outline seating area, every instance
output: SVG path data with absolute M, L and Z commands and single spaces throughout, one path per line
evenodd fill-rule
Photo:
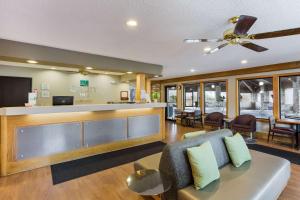
M 232 136 L 233 133 L 227 129 L 222 129 L 191 138 L 172 144 L 167 145 L 161 153 L 149 156 L 135 162 L 134 167 L 135 171 L 151 169 L 158 169 L 166 174 L 172 183 L 171 189 L 165 193 L 165 198 L 172 200 L 193 200 L 198 199 L 202 200 L 211 199 L 230 199 L 234 200 L 241 199 L 273 200 L 277 199 L 286 186 L 290 176 L 290 162 L 284 159 L 252 150 L 250 151 L 252 159 L 244 164 L 240 167 L 236 168 L 230 163 L 230 156 L 223 141 L 225 137 Z M 193 174 L 188 161 L 186 149 L 200 145 L 207 141 L 210 141 L 215 155 L 220 172 L 220 179 L 213 182 L 201 190 L 196 190 L 193 185 Z
M 95 0 L 83 1 L 61 0 L 0 0 L 0 200 L 300 200 L 300 22 L 299 17 L 300 1 L 222 0 L 185 0 L 181 1 L 167 0 Z

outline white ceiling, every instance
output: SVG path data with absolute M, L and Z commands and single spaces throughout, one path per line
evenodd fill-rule
M 224 30 L 231 27 L 226 20 L 233 16 L 242 14 L 255 16 L 259 18 L 249 33 L 256 33 L 291 28 L 300 27 L 300 1 L 293 0 L 187 0 L 89 0 L 0 0 L 0 38 L 13 40 L 66 49 L 146 62 L 164 65 L 163 76 L 172 77 L 233 69 L 291 61 L 300 60 L 300 35 L 255 41 L 258 44 L 266 47 L 271 50 L 261 53 L 257 53 L 242 47 L 236 46 L 227 47 L 215 54 L 207 56 L 203 56 L 203 48 L 208 46 L 215 47 L 216 43 L 190 44 L 182 43 L 183 39 L 191 37 L 198 38 L 212 38 L 221 37 Z M 135 28 L 128 28 L 125 24 L 128 19 L 136 19 L 139 25 Z M 245 66 L 239 62 L 246 58 L 248 62 Z M 194 73 L 190 73 L 190 69 L 196 69 Z

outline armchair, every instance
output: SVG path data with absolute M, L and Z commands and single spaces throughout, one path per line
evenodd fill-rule
M 222 113 L 218 112 L 213 112 L 211 113 L 210 113 L 206 116 L 204 120 L 204 124 L 205 126 L 209 126 L 217 128 L 223 128 L 224 124 L 224 115 Z
M 233 132 L 250 133 L 250 137 L 248 140 L 248 142 L 252 142 L 256 141 L 253 138 L 253 133 L 257 132 L 256 131 L 256 117 L 252 115 L 246 114 L 242 115 L 240 115 L 234 119 L 231 123 L 231 128 Z

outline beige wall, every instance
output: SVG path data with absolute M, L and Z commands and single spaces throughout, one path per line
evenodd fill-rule
M 199 81 L 219 80 L 222 80 L 227 79 L 228 81 L 228 95 L 227 99 L 228 103 L 228 117 L 233 118 L 236 116 L 236 106 L 237 102 L 236 95 L 236 91 L 237 87 L 236 86 L 236 82 L 237 78 L 249 77 L 262 76 L 266 76 L 270 75 L 271 76 L 275 74 L 295 73 L 299 73 L 300 69 L 294 69 L 292 70 L 285 70 L 269 72 L 264 73 L 248 74 L 235 76 L 231 76 L 214 78 L 197 80 L 194 81 L 170 83 L 163 85 L 162 86 L 162 90 L 160 91 L 164 92 L 164 86 L 167 85 L 172 85 L 186 83 L 190 83 L 195 82 L 199 83 Z M 268 130 L 268 125 L 267 123 L 259 122 L 257 127 L 258 131 L 263 132 L 267 132 Z M 165 95 L 160 95 L 163 96 Z
M 105 103 L 108 101 L 120 101 L 120 91 L 124 90 L 128 91 L 130 86 L 126 83 L 121 83 L 120 76 L 100 75 L 89 75 L 85 76 L 79 73 L 70 72 L 66 72 L 51 70 L 35 69 L 25 68 L 6 66 L 0 66 L 0 76 L 7 76 L 28 77 L 32 78 L 33 89 L 37 89 L 39 92 L 38 105 L 52 105 L 52 96 L 56 96 L 65 95 L 75 96 L 75 103 L 79 104 L 90 103 Z M 82 97 L 81 93 L 85 92 L 89 88 L 80 87 L 80 79 L 89 80 L 90 91 L 88 97 Z M 50 98 L 41 98 L 41 85 L 44 83 L 49 85 Z

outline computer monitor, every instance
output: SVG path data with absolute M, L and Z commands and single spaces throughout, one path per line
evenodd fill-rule
M 64 105 L 73 105 L 74 103 L 74 97 L 72 96 L 53 96 L 53 106 Z

